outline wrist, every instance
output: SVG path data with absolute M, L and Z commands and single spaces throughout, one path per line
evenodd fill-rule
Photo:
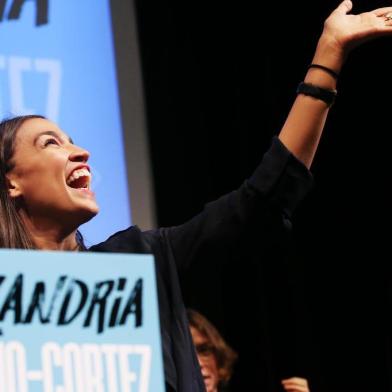
M 346 52 L 342 46 L 332 37 L 325 33 L 323 33 L 318 42 L 315 53 L 313 58 L 312 63 L 320 64 L 324 66 L 329 68 L 339 74 L 344 63 L 346 58 Z

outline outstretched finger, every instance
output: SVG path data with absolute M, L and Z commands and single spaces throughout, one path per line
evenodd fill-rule
M 281 380 L 282 384 L 295 383 L 301 385 L 308 385 L 307 380 L 306 378 L 298 377 L 289 377 L 291 378 Z
M 308 384 L 306 379 L 298 377 L 292 377 L 292 378 L 281 380 L 283 387 L 286 392 L 309 392 L 309 389 Z
M 344 15 L 351 11 L 353 5 L 351 0 L 344 0 L 344 1 L 340 3 L 338 7 L 332 12 L 334 13 L 341 14 L 345 14 Z
M 370 12 L 374 14 L 377 16 L 382 16 L 388 13 L 392 12 L 392 7 L 383 7 L 374 10 Z
M 299 385 L 295 383 L 286 383 L 288 384 L 283 384 L 283 389 L 287 392 L 309 392 L 309 390 L 308 386 L 300 385 Z
M 382 13 L 382 14 L 378 16 L 384 19 L 384 26 L 388 29 L 385 31 L 390 31 L 390 29 L 388 28 L 392 27 L 392 11 L 390 11 L 386 13 Z

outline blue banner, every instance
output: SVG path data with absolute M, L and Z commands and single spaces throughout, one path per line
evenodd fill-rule
M 126 168 L 118 97 L 109 0 L 0 0 L 0 118 L 24 114 L 42 114 L 58 124 L 63 131 L 70 135 L 76 144 L 87 149 L 91 154 L 90 162 L 93 175 L 92 187 L 102 211 L 97 217 L 81 228 L 88 246 L 105 239 L 111 234 L 130 225 L 131 219 L 127 183 Z
M 0 250 L 0 392 L 164 392 L 164 387 L 158 310 L 153 259 L 152 255 L 111 254 L 107 253 Z

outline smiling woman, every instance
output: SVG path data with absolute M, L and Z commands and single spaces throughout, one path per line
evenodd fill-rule
M 73 250 L 84 247 L 81 235 L 77 232 L 77 228 L 97 214 L 98 208 L 94 194 L 90 189 L 90 169 L 87 163 L 89 156 L 87 151 L 73 144 L 72 140 L 54 124 L 41 116 L 23 116 L 3 121 L 0 125 L 1 136 L 0 195 L 1 202 L 0 247 L 29 249 L 33 248 L 67 250 Z
M 207 205 L 201 213 L 182 225 L 142 232 L 136 225 L 114 234 L 105 241 L 87 249 L 97 252 L 146 253 L 154 254 L 158 297 L 166 391 L 193 392 L 206 391 L 193 343 L 180 288 L 180 277 L 189 272 L 192 265 L 206 260 L 212 263 L 233 261 L 233 255 L 248 254 L 257 262 L 273 262 L 281 255 L 280 250 L 286 247 L 292 225 L 291 218 L 295 209 L 311 187 L 312 179 L 309 169 L 313 161 L 329 110 L 336 93 L 336 78 L 351 48 L 371 38 L 392 34 L 392 22 L 384 16 L 392 11 L 392 6 L 356 15 L 349 14 L 353 4 L 346 0 L 333 11 L 326 21 L 311 64 L 322 66 L 309 68 L 300 89 L 283 127 L 251 177 L 236 190 Z M 73 144 L 69 137 L 54 124 L 40 116 L 15 117 L 0 124 L 0 246 L 9 248 L 75 250 L 83 246 L 77 234 L 78 227 L 96 215 L 99 210 L 94 195 L 89 189 L 90 171 L 87 163 L 89 156 L 87 151 Z

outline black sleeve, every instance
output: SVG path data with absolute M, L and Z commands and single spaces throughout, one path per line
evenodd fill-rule
M 210 249 L 216 254 L 226 254 L 239 244 L 247 246 L 247 252 L 251 246 L 259 247 L 263 244 L 254 244 L 255 234 L 260 233 L 260 241 L 265 242 L 276 239 L 271 237 L 278 232 L 277 227 L 284 230 L 291 230 L 291 217 L 295 208 L 310 188 L 312 184 L 312 176 L 303 164 L 294 157 L 276 137 L 272 142 L 270 149 L 264 155 L 261 163 L 250 178 L 238 189 L 206 205 L 202 212 L 186 223 L 179 226 L 164 229 L 160 232 L 165 238 L 165 242 L 171 247 L 179 272 L 183 272 L 203 255 L 207 254 Z M 247 238 L 252 238 L 251 243 L 246 243 Z

